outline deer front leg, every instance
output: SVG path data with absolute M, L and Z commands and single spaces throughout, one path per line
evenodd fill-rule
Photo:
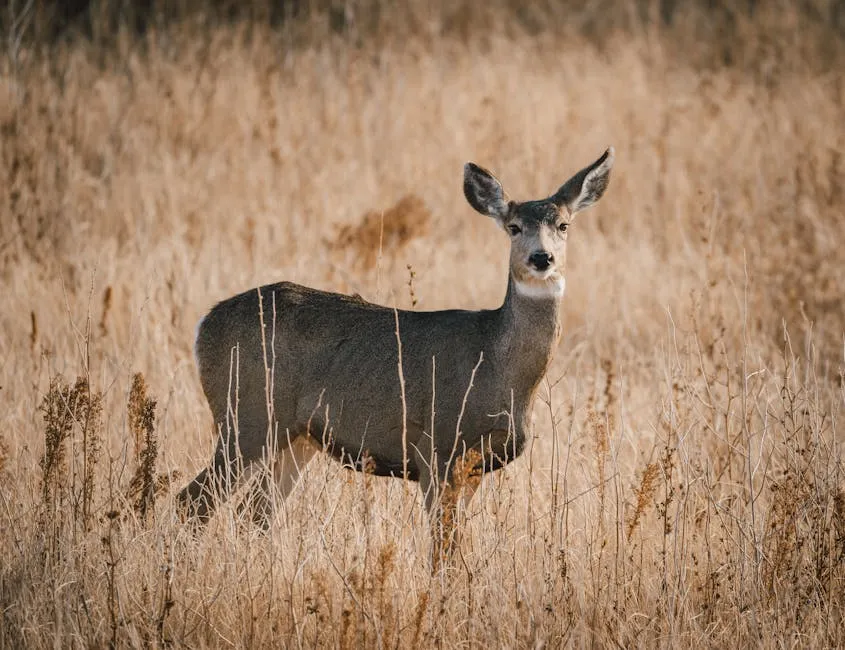
M 433 477 L 431 471 L 421 471 L 420 484 L 424 494 L 426 507 L 430 520 L 432 541 L 431 554 L 432 573 L 450 563 L 453 552 L 460 544 L 460 530 L 464 523 L 462 515 L 480 484 L 482 476 L 482 457 L 478 451 L 471 449 L 455 460 L 451 468 L 445 464 L 437 468 L 440 473 Z

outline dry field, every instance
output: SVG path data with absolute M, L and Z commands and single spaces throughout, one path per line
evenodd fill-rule
M 83 647 L 784 647 L 845 647 L 845 468 L 843 464 L 845 233 L 845 38 L 780 1 L 721 36 L 703 31 L 704 18 L 693 10 L 669 26 L 628 17 L 600 31 L 601 13 L 543 27 L 542 17 L 497 10 L 385 9 L 380 28 L 347 10 L 274 30 L 259 23 L 176 22 L 135 37 L 124 28 L 109 44 L 73 37 L 39 47 L 7 41 L 0 81 L 0 648 Z M 315 460 L 267 536 L 244 522 L 235 503 L 222 509 L 205 533 L 195 536 L 174 511 L 174 494 L 210 457 L 214 435 L 191 354 L 194 324 L 214 302 L 257 284 L 285 279 L 404 308 L 495 308 L 505 293 L 507 238 L 464 202 L 461 164 L 471 159 L 495 171 L 515 198 L 544 196 L 612 144 L 618 154 L 605 198 L 571 228 L 563 339 L 535 410 L 537 434 L 522 458 L 486 480 L 461 519 L 462 540 L 452 565 L 432 575 L 428 568 L 429 539 L 417 489 L 400 481 L 351 473 L 330 460 Z M 804 3 L 828 11 L 837 2 Z

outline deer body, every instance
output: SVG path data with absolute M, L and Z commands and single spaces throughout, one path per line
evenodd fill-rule
M 435 511 L 442 486 L 448 483 L 456 458 L 470 449 L 480 452 L 482 471 L 499 468 L 519 456 L 529 436 L 533 400 L 560 338 L 560 309 L 564 285 L 566 228 L 576 212 L 596 202 L 606 187 L 614 154 L 610 148 L 597 162 L 578 173 L 549 199 L 519 203 L 508 200 L 500 184 L 489 172 L 470 163 L 465 167 L 464 192 L 473 208 L 495 219 L 512 237 L 510 272 L 505 300 L 499 309 L 475 311 L 451 310 L 429 312 L 396 310 L 344 295 L 320 291 L 285 282 L 253 289 L 217 304 L 199 324 L 195 348 L 201 382 L 220 434 L 213 462 L 180 495 L 192 514 L 205 518 L 211 514 L 214 493 L 228 494 L 241 467 L 248 467 L 266 457 L 268 441 L 273 436 L 282 467 L 275 476 L 283 496 L 292 488 L 301 466 L 320 448 L 354 467 L 380 475 L 404 476 L 419 482 L 430 511 Z M 270 508 L 262 501 L 257 518 L 264 519 Z
M 275 308 L 274 417 L 294 435 L 306 435 L 357 465 L 366 454 L 375 475 L 401 475 L 403 467 L 402 431 L 404 426 L 408 450 L 408 479 L 420 480 L 419 462 L 428 463 L 432 449 L 452 449 L 465 396 L 461 441 L 473 448 L 488 431 L 514 429 L 513 446 L 520 450 L 525 439 L 533 395 L 547 367 L 559 335 L 558 299 L 538 300 L 510 292 L 499 310 L 418 312 L 392 309 L 288 283 L 280 283 L 244 293 L 218 304 L 203 321 L 197 341 L 197 357 L 203 359 L 199 375 L 217 421 L 225 422 L 229 401 L 229 355 L 212 354 L 216 350 L 237 350 L 239 366 L 264 368 L 264 349 L 271 344 L 273 324 L 266 325 L 263 345 L 258 315 L 261 308 L 270 322 Z M 241 453 L 247 457 L 260 456 L 269 426 L 264 373 L 254 376 L 241 372 L 238 388 L 238 407 Z M 397 317 L 403 356 L 405 423 L 403 415 L 396 328 Z M 513 449 L 499 451 L 501 457 L 513 456 Z M 468 385 L 477 364 L 472 390 Z M 268 367 L 274 363 L 268 350 Z

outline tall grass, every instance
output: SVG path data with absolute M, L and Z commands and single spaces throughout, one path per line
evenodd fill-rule
M 838 3 L 774 4 L 736 15 L 722 37 L 712 32 L 699 5 L 659 15 L 673 3 L 642 3 L 642 16 L 607 1 L 569 16 L 496 4 L 484 10 L 418 4 L 335 15 L 327 11 L 273 28 L 258 20 L 182 19 L 137 30 L 121 24 L 101 39 L 65 37 L 49 44 L 15 40 L 0 74 L 0 242 L 0 572 L 0 646 L 382 647 L 533 646 L 840 646 L 845 644 L 845 488 L 839 419 L 845 397 L 843 338 L 845 130 L 842 37 L 813 16 L 832 16 Z M 613 181 L 599 208 L 579 218 L 571 232 L 563 340 L 535 408 L 536 436 L 523 458 L 484 480 L 466 511 L 456 498 L 448 523 L 459 528 L 451 563 L 429 572 L 430 534 L 415 487 L 345 470 L 327 459 L 314 460 L 266 536 L 232 503 L 199 536 L 179 518 L 171 487 L 200 470 L 212 453 L 211 423 L 191 357 L 192 327 L 213 302 L 258 283 L 287 279 L 405 308 L 492 307 L 504 296 L 507 243 L 492 224 L 467 209 L 460 188 L 462 163 L 471 159 L 492 168 L 519 199 L 550 192 L 610 143 L 618 149 Z

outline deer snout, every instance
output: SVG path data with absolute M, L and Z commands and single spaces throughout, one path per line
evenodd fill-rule
M 544 251 L 536 251 L 530 255 L 528 261 L 530 265 L 531 265 L 539 271 L 546 271 L 554 261 L 554 258 L 552 254 Z

